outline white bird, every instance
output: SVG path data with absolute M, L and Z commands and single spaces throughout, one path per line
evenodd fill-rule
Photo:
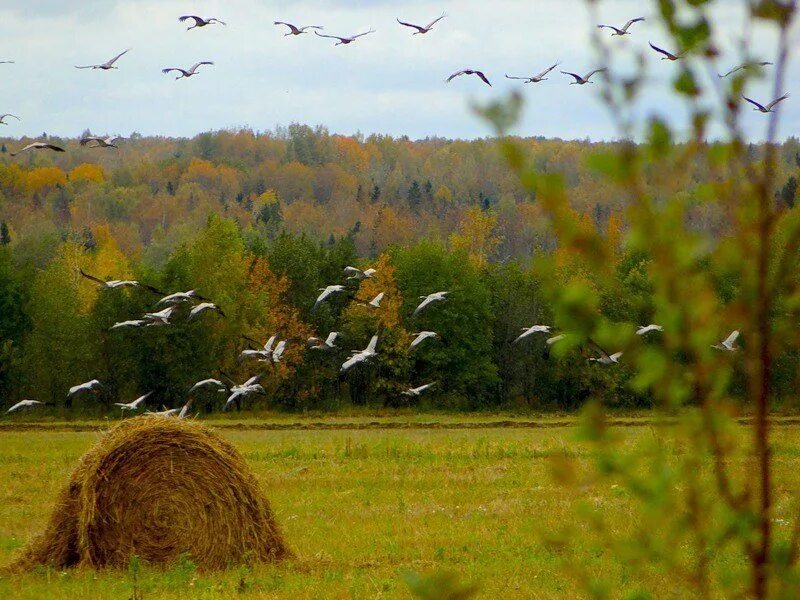
M 661 60 L 677 61 L 683 58 L 684 53 L 674 54 L 668 51 L 656 46 L 650 42 L 649 43 L 650 47 L 657 52 L 663 55 Z
M 349 37 L 344 37 L 321 34 L 317 31 L 313 32 L 318 36 L 324 38 L 337 39 L 340 41 L 334 45 L 336 46 L 341 45 L 345 45 L 349 44 L 353 42 L 357 39 L 375 32 L 375 30 L 371 29 L 369 31 Z
M 152 395 L 152 391 L 146 394 L 141 396 L 135 400 L 129 403 L 114 403 L 114 405 L 120 407 L 123 414 L 125 410 L 137 411 L 142 406 L 146 399 Z
M 155 304 L 158 306 L 169 305 L 173 305 L 185 302 L 190 302 L 195 300 L 207 302 L 209 300 L 201 296 L 194 290 L 190 290 L 186 292 L 177 292 L 163 297 Z
M 226 316 L 222 310 L 215 304 L 210 302 L 203 302 L 196 305 L 191 309 L 188 317 L 190 320 L 196 317 L 202 313 L 209 311 L 213 311 L 217 312 L 220 316 L 224 317 Z
M 312 311 L 316 310 L 319 305 L 333 294 L 336 293 L 344 292 L 346 288 L 342 285 L 330 285 L 325 288 L 320 288 L 321 293 L 316 300 L 312 308 Z
M 397 19 L 398 23 L 406 27 L 412 28 L 417 30 L 411 35 L 425 34 L 432 30 L 433 26 L 447 16 L 443 13 L 442 15 L 429 23 L 425 26 L 421 26 L 417 25 L 407 22 L 400 21 L 399 18 Z
M 213 24 L 217 24 L 226 25 L 226 23 L 216 18 L 204 18 L 194 15 L 185 15 L 178 18 L 179 22 L 184 22 L 190 19 L 194 20 L 194 24 L 187 28 L 187 31 L 196 28 L 201 28 Z
M 101 147 L 108 148 L 119 148 L 114 143 L 117 139 L 122 139 L 121 136 L 111 136 L 107 137 L 93 136 L 88 136 L 79 140 L 80 146 L 86 146 L 94 141 L 94 145 L 90 145 L 89 148 L 97 148 Z
M 612 36 L 621 36 L 630 35 L 629 29 L 634 23 L 641 22 L 647 20 L 643 17 L 630 19 L 622 28 L 618 28 L 614 26 L 610 25 L 598 25 L 598 28 L 605 28 L 613 30 Z
M 623 353 L 619 352 L 609 355 L 604 351 L 600 350 L 600 358 L 589 358 L 587 362 L 595 362 L 606 365 L 614 364 L 618 364 L 619 360 Z
M 711 346 L 714 348 L 722 351 L 731 352 L 735 352 L 737 349 L 736 342 L 740 334 L 739 330 L 734 330 L 725 340 L 718 344 Z
M 547 79 L 546 75 L 547 75 L 561 63 L 555 63 L 555 64 L 536 75 L 528 77 L 520 77 L 510 76 L 506 74 L 505 77 L 512 80 L 522 80 L 526 83 L 538 83 Z
M 7 410 L 5 414 L 9 414 L 20 411 L 24 410 L 28 410 L 40 406 L 47 404 L 36 400 L 22 400 L 12 406 Z
M 216 392 L 223 392 L 227 390 L 226 385 L 221 381 L 213 378 L 210 378 L 199 381 L 192 386 L 188 392 L 188 395 L 192 395 L 193 393 L 205 388 L 216 388 Z
M 71 398 L 75 396 L 84 392 L 93 391 L 97 391 L 103 387 L 101 383 L 96 379 L 94 379 L 87 382 L 69 388 L 68 394 L 68 398 Z
M 188 412 L 191 408 L 193 402 L 193 398 L 189 398 L 182 408 L 178 414 L 178 419 L 185 419 L 188 414 Z
M 718 74 L 718 78 L 726 78 L 731 75 L 742 70 L 748 69 L 753 69 L 757 67 L 762 67 L 772 65 L 774 64 L 772 62 L 764 61 L 758 61 L 756 62 L 751 62 L 742 64 L 735 67 L 730 70 L 724 74 Z
M 278 335 L 272 335 L 263 346 L 262 350 L 247 349 L 241 352 L 239 358 L 241 361 L 249 358 L 256 358 L 261 362 L 268 362 L 272 359 L 273 347 Z M 256 341 L 246 337 L 244 338 L 258 345 Z
M 355 267 L 347 266 L 344 270 L 344 274 L 348 275 L 347 279 L 355 279 L 360 280 L 372 278 L 376 274 L 376 270 L 372 268 L 369 268 L 363 271 Z
M 416 336 L 409 346 L 409 350 L 413 350 L 415 348 L 427 339 L 436 338 L 438 334 L 432 331 L 423 331 L 413 334 Z
M 75 68 L 82 69 L 98 69 L 102 70 L 119 69 L 114 64 L 118 59 L 130 51 L 130 48 L 120 53 L 111 59 L 104 63 L 91 65 L 80 66 L 76 66 Z
M 321 340 L 320 338 L 312 337 L 308 339 L 308 344 L 311 349 L 326 351 L 338 348 L 335 344 L 336 339 L 340 334 L 334 331 L 330 333 L 325 340 Z
M 742 96 L 745 100 L 755 106 L 754 110 L 758 111 L 762 113 L 769 113 L 774 112 L 773 109 L 777 104 L 790 97 L 788 93 L 774 100 L 766 106 L 759 103 L 749 98 Z
M 436 382 L 432 382 L 427 384 L 422 385 L 415 388 L 410 388 L 407 390 L 402 392 L 402 395 L 410 397 L 418 397 L 425 391 L 431 388 L 436 385 Z
M 0 124 L 4 125 L 8 125 L 9 124 L 5 122 L 5 118 L 8 117 L 12 117 L 18 120 L 22 120 L 19 117 L 10 113 L 0 114 Z
M 151 286 L 139 282 L 135 280 L 104 280 L 89 274 L 80 269 L 78 270 L 81 276 L 94 282 L 99 284 L 103 289 L 117 289 L 129 287 L 133 287 L 136 288 L 141 287 L 159 295 L 163 295 L 163 292 Z
M 129 320 L 116 323 L 109 328 L 109 330 L 128 329 L 136 328 L 141 327 L 147 324 L 147 321 L 142 319 L 138 319 L 136 320 Z
M 177 308 L 174 306 L 170 306 L 160 311 L 147 313 L 142 317 L 147 322 L 147 326 L 169 325 L 172 315 L 176 312 Z
M 306 33 L 310 29 L 322 30 L 325 28 L 321 26 L 301 26 L 299 27 L 287 22 L 275 21 L 273 25 L 283 25 L 289 28 L 289 32 L 283 35 L 284 37 L 289 36 L 295 36 L 300 35 Z
M 378 341 L 378 335 L 374 335 L 365 349 L 360 351 L 353 351 L 352 355 L 348 360 L 344 362 L 341 368 L 341 372 L 345 372 L 358 363 L 364 362 L 377 355 L 376 349 Z
M 663 331 L 663 326 L 658 325 L 654 324 L 650 324 L 645 326 L 640 326 L 637 328 L 636 335 L 641 336 L 645 335 L 650 332 L 654 331 L 661 332 Z
M 188 70 L 180 68 L 174 67 L 166 68 L 162 69 L 162 73 L 166 74 L 172 71 L 176 71 L 180 73 L 175 79 L 176 80 L 183 78 L 188 78 L 193 76 L 197 74 L 197 70 L 200 66 L 205 65 L 212 65 L 215 63 L 212 61 L 202 61 L 197 63 L 196 63 L 190 68 Z
M 525 327 L 521 328 L 522 332 L 514 341 L 513 343 L 517 343 L 522 340 L 536 333 L 550 333 L 551 329 L 551 326 L 543 325 L 534 325 L 530 327 Z
M 419 296 L 422 301 L 417 307 L 412 314 L 415 316 L 432 303 L 446 300 L 446 297 L 449 292 L 441 291 L 430 294 L 426 296 Z
M 163 410 L 158 412 L 146 411 L 145 415 L 164 417 L 171 417 L 176 416 L 181 412 L 181 408 L 168 409 L 164 406 L 161 406 Z
M 278 342 L 275 348 L 272 352 L 272 362 L 275 364 L 279 363 L 281 360 L 286 347 L 286 340 L 282 340 Z
M 566 335 L 564 334 L 558 334 L 558 335 L 551 337 L 546 340 L 546 344 L 550 346 L 564 339 L 565 339 Z
M 571 76 L 576 80 L 572 82 L 571 81 L 570 85 L 584 85 L 590 83 L 595 83 L 589 80 L 593 75 L 597 73 L 606 71 L 606 68 L 594 69 L 596 70 L 591 71 L 584 76 L 575 73 L 563 71 L 559 71 L 563 74 Z
M 446 80 L 446 82 L 450 82 L 454 79 L 461 76 L 466 75 L 474 75 L 481 79 L 484 83 L 491 87 L 493 87 L 486 75 L 482 71 L 473 69 L 464 69 L 451 74 Z
M 29 144 L 24 147 L 16 152 L 9 153 L 11 157 L 16 156 L 21 153 L 30 150 L 51 150 L 57 152 L 65 152 L 64 149 L 56 145 L 45 142 L 35 142 L 30 144 Z
M 222 411 L 227 411 L 237 400 L 256 394 L 262 394 L 266 395 L 264 388 L 258 383 L 263 375 L 259 374 L 250 378 L 244 383 L 240 385 L 233 385 L 230 389 L 231 393 L 227 399 Z
M 372 300 L 367 303 L 360 302 L 358 303 L 364 306 L 368 306 L 374 308 L 380 308 L 380 303 L 385 296 L 385 292 L 381 292 L 375 296 Z

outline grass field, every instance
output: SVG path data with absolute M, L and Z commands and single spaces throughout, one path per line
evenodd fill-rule
M 617 486 L 586 485 L 567 489 L 552 481 L 553 463 L 568 454 L 581 470 L 589 471 L 589 450 L 575 441 L 575 425 L 550 422 L 551 427 L 490 426 L 491 420 L 476 420 L 483 428 L 461 429 L 220 429 L 222 435 L 238 447 L 258 476 L 297 557 L 281 565 L 238 568 L 223 573 L 199 574 L 188 561 L 164 571 L 148 568 L 124 571 L 39 571 L 23 575 L 0 575 L 0 598 L 106 598 L 127 599 L 134 596 L 134 578 L 141 598 L 382 598 L 411 597 L 404 577 L 409 573 L 457 572 L 460 581 L 478 584 L 481 598 L 570 598 L 582 595 L 582 587 L 568 567 L 578 563 L 589 573 L 601 573 L 622 585 L 629 581 L 627 566 L 588 537 L 560 550 L 544 541 L 565 523 L 574 522 L 577 504 L 586 501 L 602 508 L 612 529 L 624 530 L 636 520 L 631 499 Z M 29 431 L 0 428 L 0 565 L 6 564 L 31 535 L 41 530 L 78 457 L 101 435 L 94 431 L 65 431 L 50 423 L 50 430 Z M 776 515 L 788 520 L 800 477 L 800 426 L 789 423 L 776 428 L 776 481 L 779 492 Z M 618 427 L 627 448 L 645 447 L 653 432 L 650 426 Z M 650 572 L 647 584 L 670 590 L 670 577 L 657 571 Z M 415 423 L 432 423 L 436 418 L 418 418 Z

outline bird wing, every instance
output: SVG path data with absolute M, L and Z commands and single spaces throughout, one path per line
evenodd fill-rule
M 528 80 L 531 78 L 527 77 L 521 77 L 509 76 L 506 74 L 505 73 L 505 78 L 512 80 Z
M 728 346 L 732 344 L 736 341 L 740 334 L 739 330 L 735 330 L 724 340 L 723 345 L 724 345 Z
M 559 71 L 563 74 L 565 74 L 573 77 L 576 81 L 576 82 L 580 82 L 584 79 L 579 75 L 575 73 L 563 71 Z
M 378 335 L 373 335 L 365 351 L 370 353 L 374 353 L 376 350 L 377 345 L 378 341 Z
M 81 276 L 97 283 L 104 285 L 106 285 L 106 282 L 94 276 L 88 274 L 81 269 L 79 269 L 79 272 Z
M 18 120 L 22 120 L 19 117 L 13 114 L 9 113 L 5 113 L 5 114 L 0 115 L 0 119 L 3 119 L 7 117 L 12 117 Z
M 294 33 L 299 33 L 300 29 L 294 25 L 287 22 L 277 21 L 276 21 L 272 24 L 277 25 L 282 25 L 286 26 Z
M 320 34 L 319 32 L 315 31 L 314 33 L 318 36 L 320 37 L 333 39 L 337 39 L 341 41 L 345 41 L 351 39 L 349 38 L 345 38 L 337 36 L 324 34 Z
M 466 72 L 465 70 L 461 70 L 454 73 L 448 77 L 446 81 L 449 82 L 453 80 L 453 79 L 457 77 L 465 74 Z
M 227 23 L 217 18 L 211 18 L 207 21 L 209 22 L 213 22 L 227 26 Z
M 420 32 L 425 32 L 426 28 L 411 23 L 400 21 L 398 17 L 397 22 L 400 24 L 407 27 L 413 28 L 419 31 Z
M 475 75 L 476 75 L 484 82 L 491 87 L 493 86 L 483 72 L 479 71 L 475 71 Z
M 661 48 L 656 46 L 650 42 L 649 43 L 650 47 L 657 52 L 661 54 L 662 54 L 668 58 L 677 58 L 675 55 Z
M 718 74 L 719 79 L 720 78 L 726 78 L 734 73 L 735 73 L 745 68 L 745 65 L 740 65 L 736 67 L 735 67 L 724 74 Z
M 201 17 L 193 15 L 185 15 L 178 18 L 179 22 L 183 22 L 189 19 L 193 19 L 194 20 L 196 25 L 198 25 L 205 22 Z
M 606 71 L 608 69 L 604 68 L 601 68 L 593 70 L 585 75 L 584 80 L 588 81 L 593 75 L 597 73 Z
M 766 108 L 770 109 L 790 96 L 788 93 L 784 95 L 768 104 Z
M 766 107 L 759 103 L 747 97 L 742 97 L 748 102 L 754 105 L 760 110 L 768 110 Z
M 66 151 L 62 148 L 58 146 L 51 144 L 47 143 L 40 146 L 41 148 L 45 148 L 58 152 L 64 152 Z
M 442 14 L 441 16 L 435 19 L 428 24 L 425 28 L 425 29 L 429 30 L 437 23 L 443 19 L 448 15 Z
M 433 301 L 431 297 L 426 297 L 418 306 L 415 310 L 413 314 L 414 315 L 418 314 L 421 311 L 426 307 Z
M 117 60 L 125 54 L 130 51 L 130 48 L 129 48 L 120 53 L 111 59 L 106 63 L 104 63 L 108 66 L 109 66 L 113 65 Z
M 535 79 L 539 79 L 543 77 L 549 73 L 556 68 L 559 64 L 560 63 L 555 63 L 555 64 L 548 68 L 543 71 L 537 75 L 536 74 Z
M 325 341 L 325 344 L 329 346 L 333 346 L 337 337 L 338 337 L 338 332 L 330 332 Z
M 166 68 L 162 69 L 162 73 L 166 74 L 172 71 L 176 71 L 181 72 L 184 76 L 189 76 L 189 73 L 185 70 L 181 68 L 178 68 L 175 67 L 171 68 Z
M 98 142 L 103 141 L 103 138 L 92 136 L 88 136 L 90 137 L 82 138 L 79 142 L 81 146 L 84 146 L 88 144 L 88 143 L 93 141 Z
M 351 266 L 347 266 L 344 270 L 344 274 L 349 276 L 353 276 L 356 277 L 360 275 L 363 275 L 363 272 L 359 269 Z
M 198 66 L 207 65 L 214 65 L 213 61 L 203 61 L 196 63 L 191 67 L 190 72 L 193 73 L 200 67 Z
M 619 34 L 621 34 L 625 33 L 625 29 L 620 29 L 614 26 L 610 25 L 606 25 L 602 24 L 604 25 L 598 25 L 598 28 L 602 29 L 605 28 L 610 29 L 614 31 Z
M 623 26 L 622 30 L 626 32 L 634 23 L 641 22 L 647 20 L 643 17 L 639 17 L 641 18 L 635 18 L 630 20 Z
M 313 308 L 315 308 L 322 302 L 331 295 L 332 291 L 330 288 L 325 288 L 316 300 Z
M 371 29 L 368 31 L 355 35 L 350 38 L 352 40 L 368 35 L 375 32 L 375 30 Z
M 623 352 L 618 352 L 614 354 L 613 354 L 609 357 L 611 360 L 616 362 L 623 354 Z

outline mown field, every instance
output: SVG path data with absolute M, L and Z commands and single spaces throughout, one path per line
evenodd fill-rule
M 411 597 L 406 580 L 408 573 L 456 572 L 462 582 L 478 584 L 480 598 L 570 598 L 582 596 L 584 588 L 573 572 L 577 564 L 585 574 L 600 573 L 621 585 L 630 583 L 628 567 L 589 535 L 564 547 L 547 542 L 564 524 L 574 522 L 579 502 L 602 508 L 608 527 L 621 533 L 637 522 L 633 502 L 621 487 L 597 483 L 566 487 L 554 482 L 553 467 L 569 455 L 579 472 L 590 472 L 591 451 L 576 441 L 575 424 L 551 422 L 549 427 L 490 426 L 487 420 L 472 419 L 484 428 L 324 429 L 271 429 L 221 428 L 220 433 L 238 447 L 257 474 L 297 557 L 281 565 L 234 569 L 223 573 L 198 573 L 189 561 L 166 570 L 143 567 L 140 571 L 38 571 L 23 575 L 0 574 L 0 598 L 117 598 L 182 598 L 380 598 Z M 51 423 L 51 430 L 0 429 L 0 565 L 6 564 L 31 535 L 41 530 L 76 460 L 100 434 L 95 431 L 66 431 Z M 800 426 L 786 422 L 776 429 L 777 528 L 791 516 L 792 500 L 800 482 Z M 653 436 L 653 427 L 645 424 L 617 428 L 626 448 L 645 450 Z M 646 583 L 663 590 L 672 589 L 669 575 L 652 569 Z M 438 419 L 418 418 L 416 423 L 430 423 Z

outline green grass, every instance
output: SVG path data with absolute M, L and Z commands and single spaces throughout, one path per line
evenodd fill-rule
M 0 575 L 0 598 L 103 598 L 132 599 L 135 578 L 141 598 L 409 598 L 406 574 L 454 571 L 462 582 L 480 585 L 479 598 L 569 598 L 579 596 L 583 589 L 568 567 L 578 563 L 589 573 L 601 573 L 622 585 L 630 580 L 628 566 L 587 536 L 562 549 L 544 542 L 566 523 L 574 522 L 578 504 L 585 501 L 603 508 L 608 526 L 617 531 L 626 531 L 637 518 L 630 496 L 617 487 L 589 483 L 577 489 L 556 485 L 552 476 L 553 465 L 568 453 L 582 472 L 589 472 L 590 451 L 576 442 L 574 425 L 538 429 L 496 428 L 465 430 L 429 429 L 377 430 L 221 430 L 221 434 L 237 446 L 255 471 L 298 558 L 277 566 L 239 567 L 223 573 L 199 574 L 188 561 L 164 571 L 144 566 L 123 571 L 70 570 L 64 573 L 45 569 L 23 575 Z M 41 530 L 77 459 L 100 434 L 93 432 L 0 430 L 0 564 L 6 564 L 31 535 Z M 777 517 L 790 520 L 792 494 L 800 482 L 800 427 L 790 424 L 776 428 Z M 628 448 L 646 447 L 653 435 L 650 427 L 618 428 Z M 646 584 L 669 590 L 670 577 L 656 569 L 648 571 Z

